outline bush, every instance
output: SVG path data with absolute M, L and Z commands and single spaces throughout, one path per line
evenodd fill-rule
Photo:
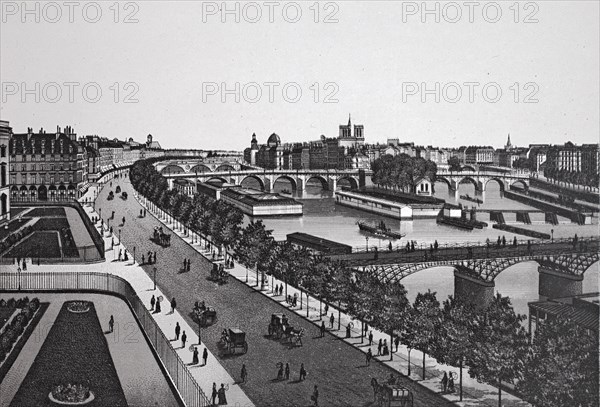
M 27 320 L 30 320 L 32 315 L 36 312 L 27 306 L 22 309 L 21 314 L 25 316 Z
M 21 298 L 16 301 L 16 307 L 19 308 L 24 308 L 29 302 L 29 301 L 28 297 L 23 297 L 25 298 Z
M 28 321 L 28 319 L 26 315 L 22 313 L 20 313 L 14 317 L 11 324 L 12 325 L 20 324 L 21 325 L 26 325 Z
M 12 298 L 8 300 L 7 305 L 10 308 L 15 308 L 16 304 L 16 302 L 14 298 Z
M 12 342 L 7 334 L 7 331 L 11 328 L 7 328 L 0 337 L 0 350 L 7 352 L 11 349 L 12 345 Z
M 6 357 L 7 353 L 5 350 L 0 348 L 0 362 L 4 361 L 5 357 Z
M 3 299 L 1 299 L 0 302 L 0 307 L 3 308 L 7 307 L 7 302 Z

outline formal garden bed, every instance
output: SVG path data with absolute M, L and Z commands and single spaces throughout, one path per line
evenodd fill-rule
M 73 300 L 64 303 L 38 354 L 10 405 L 15 407 L 27 405 L 44 406 L 71 405 L 102 406 L 128 406 L 110 353 L 106 338 L 103 332 L 93 302 L 88 302 L 90 311 L 81 313 L 70 312 L 68 307 L 73 307 Z
M 51 258 L 72 257 L 79 257 L 79 252 L 70 229 L 70 225 L 66 218 L 41 218 L 31 227 L 26 227 L 29 233 L 33 232 L 33 235 L 17 244 L 4 256 L 11 257 Z M 57 242 L 58 235 L 60 235 L 61 245 Z M 50 209 L 61 209 L 64 213 L 64 208 L 47 208 Z
M 21 258 L 30 257 L 34 259 L 39 257 L 42 258 L 61 258 L 61 251 L 58 239 L 58 233 L 51 231 L 39 231 L 32 234 L 27 238 L 21 241 L 5 254 L 6 257 L 15 258 Z
M 0 302 L 0 311 L 4 314 L 10 313 L 9 318 L 15 311 L 19 312 L 10 321 L 6 320 L 6 326 L 2 325 L 2 331 L 0 334 L 0 383 L 12 365 L 49 305 L 48 303 L 40 303 L 36 297 L 30 301 L 27 297 L 16 300 L 11 298 L 7 301 L 3 299 Z

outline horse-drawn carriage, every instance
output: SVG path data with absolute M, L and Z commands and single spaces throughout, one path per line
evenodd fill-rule
M 152 239 L 155 243 L 160 245 L 163 246 L 170 246 L 170 244 L 171 234 L 168 234 L 163 231 L 162 226 L 160 227 L 155 227 L 154 230 Z
M 293 346 L 303 346 L 302 342 L 302 338 L 304 335 L 304 328 L 295 328 L 291 326 L 287 325 L 283 333 L 283 338 L 289 342 Z
M 217 319 L 217 314 L 216 310 L 212 307 L 205 305 L 204 301 L 200 302 L 196 301 L 193 311 L 193 317 L 201 326 L 211 325 L 215 323 Z
M 211 280 L 214 281 L 218 282 L 220 284 L 226 284 L 228 281 L 229 274 L 227 270 L 225 270 L 224 264 L 214 263 L 211 272 Z
M 277 339 L 281 338 L 287 325 L 287 318 L 282 314 L 278 313 L 276 314 L 272 314 L 271 320 L 268 326 L 268 335 Z M 285 325 L 284 323 L 285 320 Z
M 302 338 L 304 335 L 304 328 L 295 328 L 290 325 L 287 318 L 284 314 L 276 313 L 271 315 L 271 320 L 268 326 L 268 334 L 276 339 L 280 339 L 282 338 L 287 341 L 291 344 L 295 346 L 302 346 Z
M 379 384 L 375 378 L 372 378 L 371 383 L 373 388 L 375 401 L 379 407 L 413 407 L 414 401 L 412 392 L 405 387 L 395 383 L 387 383 Z
M 248 344 L 246 340 L 246 333 L 236 328 L 231 328 L 227 330 L 223 330 L 221 337 L 220 343 L 225 349 L 228 353 L 233 354 L 237 348 L 241 348 L 244 355 L 248 349 Z

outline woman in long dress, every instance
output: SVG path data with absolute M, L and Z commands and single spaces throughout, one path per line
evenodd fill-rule
M 221 384 L 221 386 L 219 390 L 218 391 L 218 404 L 221 405 L 227 405 L 226 394 L 226 390 L 228 390 L 228 385 L 226 389 L 224 386 L 224 384 Z

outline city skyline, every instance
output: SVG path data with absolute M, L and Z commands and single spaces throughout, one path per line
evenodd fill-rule
M 466 8 L 459 22 L 452 24 L 444 13 L 440 21 L 407 7 L 419 3 L 403 2 L 386 8 L 385 14 L 374 4 L 364 2 L 340 3 L 319 10 L 319 23 L 314 23 L 316 10 L 303 3 L 301 20 L 291 24 L 275 12 L 273 24 L 263 19 L 251 24 L 251 11 L 239 6 L 239 15 L 223 16 L 207 2 L 182 6 L 161 2 L 140 2 L 133 9 L 120 8 L 118 15 L 106 4 L 96 25 L 84 20 L 80 9 L 73 14 L 74 23 L 67 22 L 68 10 L 62 10 L 62 20 L 51 24 L 52 12 L 40 6 L 38 24 L 30 14 L 22 24 L 22 10 L 3 9 L 1 53 L 2 99 L 0 114 L 18 133 L 29 127 L 51 129 L 57 124 L 71 124 L 79 136 L 97 134 L 101 137 L 142 140 L 150 133 L 166 148 L 224 149 L 240 151 L 247 147 L 254 132 L 262 143 L 274 132 L 285 141 L 301 142 L 336 136 L 339 123 L 345 123 L 350 112 L 354 123 L 365 124 L 365 142 L 375 144 L 394 138 L 425 146 L 504 145 L 508 133 L 517 147 L 537 143 L 563 144 L 568 141 L 579 144 L 599 142 L 598 9 L 597 2 L 535 3 L 538 10 L 521 7 L 519 13 L 503 4 L 501 20 L 491 24 L 491 10 L 485 15 L 477 9 L 470 24 Z M 95 82 L 103 94 L 96 104 L 82 99 L 81 88 Z M 303 96 L 297 104 L 282 100 L 281 88 L 288 84 L 292 92 L 298 84 Z M 496 83 L 503 92 L 498 103 L 483 100 L 481 89 L 488 85 L 490 101 L 496 88 Z M 268 103 L 269 82 L 277 82 L 274 103 Z M 69 103 L 67 82 L 76 82 L 73 103 Z M 229 90 L 240 84 L 238 95 L 227 94 L 221 86 L 224 82 Z M 256 90 L 263 92 L 261 101 L 250 103 Z M 467 101 L 471 85 L 475 91 L 474 103 Z M 337 103 L 322 103 L 326 97 L 337 99 Z M 451 104 L 458 90 L 463 99 Z M 328 15 L 338 23 L 322 23 Z M 436 95 L 426 93 L 440 84 Z M 439 3 L 440 12 L 446 10 L 447 3 Z M 122 103 L 127 99 L 137 99 L 137 103 Z M 526 99 L 537 99 L 538 103 L 524 103 Z M 538 23 L 524 23 L 527 16 Z M 122 23 L 128 17 L 138 23 Z

